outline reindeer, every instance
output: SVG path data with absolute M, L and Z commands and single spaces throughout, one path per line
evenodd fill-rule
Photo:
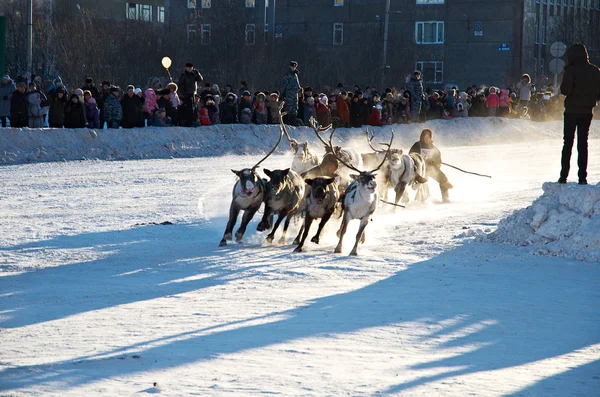
M 232 232 L 237 220 L 240 211 L 244 211 L 241 225 L 235 234 L 236 242 L 241 243 L 248 224 L 260 207 L 263 202 L 265 202 L 265 215 L 269 214 L 268 205 L 266 202 L 267 192 L 267 186 L 264 180 L 257 175 L 256 170 L 262 162 L 268 158 L 276 149 L 281 141 L 283 135 L 283 131 L 281 128 L 279 139 L 271 151 L 256 164 L 251 168 L 246 168 L 238 171 L 232 169 L 232 172 L 239 178 L 234 185 L 232 193 L 232 201 L 230 205 L 229 218 L 223 237 L 218 246 L 227 246 L 227 240 L 232 240 Z M 269 228 L 268 216 L 265 216 L 257 227 L 257 231 L 263 231 Z
M 301 175 L 319 164 L 319 160 L 318 156 L 309 150 L 307 142 L 300 144 L 294 139 L 290 139 L 290 145 L 294 152 L 294 156 L 293 161 L 290 169 Z
M 349 175 L 354 181 L 348 187 L 341 198 L 343 209 L 343 216 L 342 223 L 338 232 L 339 242 L 334 251 L 336 253 L 341 253 L 342 249 L 342 243 L 349 221 L 356 219 L 360 219 L 360 224 L 355 243 L 350 255 L 357 256 L 357 248 L 359 241 L 364 244 L 365 236 L 365 229 L 371 216 L 375 211 L 377 207 L 379 199 L 375 172 L 381 168 L 386 160 L 387 154 L 379 165 L 374 169 L 370 171 L 361 171 L 349 163 L 336 156 L 339 162 L 358 173 Z M 335 129 L 332 129 L 328 143 L 323 140 L 318 131 L 315 131 L 318 138 L 327 146 L 333 149 L 332 139 Z M 388 152 L 389 155 L 394 136 L 393 130 L 389 145 Z M 335 154 L 335 150 L 331 152 Z
M 417 191 L 416 200 L 423 202 L 429 197 L 429 192 L 426 184 L 427 180 L 424 176 L 426 173 L 426 165 L 422 156 L 417 153 L 403 154 L 401 150 L 391 153 L 389 160 L 384 168 L 384 183 L 382 183 L 382 199 L 387 200 L 388 189 L 393 188 L 395 192 L 394 204 L 398 204 L 399 201 L 408 202 L 408 196 L 406 193 L 406 187 L 410 186 Z
M 321 218 L 317 232 L 310 241 L 318 244 L 322 230 L 334 212 L 336 204 L 339 199 L 339 192 L 334 178 L 324 177 L 317 177 L 313 179 L 304 179 L 308 186 L 306 190 L 304 209 L 305 209 L 305 218 L 303 226 L 301 228 L 295 241 L 300 240 L 294 252 L 301 252 L 313 221 L 315 219 Z
M 269 177 L 267 199 L 263 221 L 272 213 L 277 213 L 278 217 L 272 230 L 266 237 L 266 243 L 272 243 L 275 233 L 285 217 L 283 233 L 278 244 L 284 244 L 287 231 L 291 218 L 299 211 L 304 194 L 305 188 L 305 181 L 296 173 L 288 168 L 283 170 L 272 170 L 264 169 L 265 174 Z

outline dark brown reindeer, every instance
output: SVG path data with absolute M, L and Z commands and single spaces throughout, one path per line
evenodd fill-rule
M 264 169 L 265 174 L 270 178 L 267 184 L 267 191 L 265 209 L 262 222 L 266 222 L 274 214 L 278 215 L 277 219 L 273 228 L 266 238 L 266 243 L 272 243 L 276 231 L 285 218 L 284 229 L 278 244 L 284 244 L 287 231 L 292 217 L 300 212 L 305 190 L 305 182 L 296 172 L 288 168 L 281 170 L 272 170 Z M 292 141 L 282 120 L 280 126 L 281 131 L 286 137 L 288 141 Z
M 233 188 L 231 206 L 230 204 L 229 219 L 223 237 L 218 246 L 227 246 L 227 240 L 232 240 L 232 232 L 237 220 L 240 211 L 244 211 L 241 225 L 235 234 L 236 242 L 241 243 L 248 224 L 260 207 L 263 202 L 265 203 L 265 215 L 257 227 L 257 231 L 263 231 L 269 229 L 268 204 L 266 201 L 267 195 L 267 186 L 265 181 L 258 175 L 256 171 L 260 164 L 270 156 L 276 149 L 281 141 L 284 131 L 280 128 L 280 135 L 277 142 L 270 152 L 251 168 L 246 168 L 238 171 L 234 170 L 231 171 L 239 177 Z
M 334 212 L 336 204 L 339 199 L 339 192 L 334 178 L 326 177 L 317 177 L 313 179 L 305 179 L 307 186 L 306 190 L 304 210 L 305 210 L 305 217 L 303 225 L 295 241 L 300 240 L 294 252 L 301 252 L 313 221 L 320 218 L 321 220 L 316 234 L 312 237 L 311 242 L 319 244 L 320 236 L 325 225 L 331 217 Z
M 365 229 L 371 216 L 375 211 L 377 207 L 379 199 L 375 172 L 381 168 L 389 155 L 394 136 L 393 130 L 386 155 L 377 167 L 370 171 L 361 171 L 338 157 L 337 158 L 343 165 L 359 173 L 350 175 L 354 181 L 348 187 L 341 198 L 343 210 L 343 216 L 342 223 L 338 232 L 339 238 L 339 242 L 335 249 L 334 253 L 341 253 L 342 249 L 342 242 L 348 225 L 351 220 L 360 219 L 360 224 L 355 243 L 350 255 L 357 255 L 357 248 L 359 242 L 363 243 L 365 239 Z M 336 130 L 333 128 L 329 138 L 329 142 L 325 142 L 320 136 L 319 131 L 315 131 L 318 138 L 327 146 L 333 149 L 332 138 Z M 331 151 L 335 154 L 335 150 Z

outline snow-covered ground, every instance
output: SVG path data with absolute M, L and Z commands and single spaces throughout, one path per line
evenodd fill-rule
M 21 131 L 20 141 L 1 139 L 0 153 L 8 164 L 0 169 L 0 396 L 134 396 L 155 393 L 166 396 L 208 396 L 277 394 L 285 396 L 391 395 L 412 396 L 597 396 L 600 389 L 600 264 L 596 256 L 581 256 L 580 241 L 593 242 L 599 221 L 597 198 L 600 187 L 600 122 L 591 125 L 589 186 L 541 184 L 558 179 L 562 133 L 560 123 L 476 119 L 446 124 L 430 123 L 445 162 L 494 177 L 487 179 L 444 168 L 454 186 L 451 205 L 439 205 L 439 188 L 430 182 L 433 201 L 394 211 L 382 205 L 367 228 L 367 238 L 357 257 L 347 257 L 358 225 L 352 224 L 345 238 L 344 255 L 334 255 L 336 225 L 330 224 L 320 244 L 306 243 L 306 253 L 293 253 L 294 226 L 285 245 L 263 245 L 264 233 L 255 232 L 258 217 L 249 226 L 244 244 L 217 248 L 226 222 L 235 169 L 252 166 L 271 143 L 277 131 L 254 126 L 227 134 L 219 128 L 160 130 L 150 145 L 142 142 L 153 130 L 136 132 L 140 141 L 126 143 L 128 137 L 115 136 L 110 151 L 99 144 L 97 152 L 115 154 L 105 157 L 71 136 L 75 158 L 158 158 L 154 160 L 17 163 L 61 159 L 55 147 L 46 143 L 46 156 L 30 158 L 35 142 L 49 131 Z M 200 155 L 211 157 L 169 159 L 160 149 L 175 135 L 178 149 L 210 143 L 211 148 L 177 152 L 182 157 Z M 397 146 L 407 149 L 424 125 L 396 127 Z M 585 221 L 584 228 L 566 222 L 574 236 L 560 235 L 561 256 L 552 256 L 561 219 Z M 262 165 L 271 169 L 290 166 L 292 158 L 281 150 Z M 356 145 L 362 138 L 359 130 L 340 131 L 341 140 Z M 314 142 L 308 130 L 292 130 L 292 136 Z M 385 140 L 389 131 L 373 130 Z M 212 138 L 196 138 L 210 131 Z M 231 154 L 217 156 L 217 149 Z

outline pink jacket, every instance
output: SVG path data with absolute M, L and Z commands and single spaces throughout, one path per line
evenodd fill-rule
M 159 109 L 159 107 L 157 103 L 156 94 L 154 90 L 153 89 L 149 89 L 145 91 L 145 99 L 144 108 L 145 112 L 152 115 L 152 113 L 153 115 L 155 110 Z
M 498 108 L 499 106 L 499 98 L 497 94 L 495 93 L 490 93 L 487 98 L 486 103 L 486 107 L 489 108 Z
M 500 92 L 499 103 L 499 107 L 505 108 L 509 107 L 509 93 L 507 89 L 501 89 Z

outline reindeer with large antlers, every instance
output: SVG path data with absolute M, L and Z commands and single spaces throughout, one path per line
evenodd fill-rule
M 342 223 L 338 232 L 339 238 L 339 242 L 335 249 L 334 253 L 341 253 L 342 249 L 342 242 L 348 225 L 351 220 L 360 219 L 360 224 L 355 243 L 350 255 L 357 255 L 357 249 L 359 242 L 363 243 L 365 239 L 365 229 L 371 216 L 375 211 L 377 207 L 379 199 L 375 172 L 381 168 L 390 152 L 394 136 L 393 130 L 388 149 L 388 153 L 381 162 L 375 169 L 368 171 L 361 171 L 349 163 L 336 156 L 338 161 L 359 174 L 350 174 L 354 181 L 347 188 L 342 197 L 343 216 Z M 332 129 L 328 142 L 322 139 L 319 133 L 320 131 L 315 131 L 317 136 L 322 143 L 333 149 L 332 138 L 336 129 Z M 331 152 L 335 154 L 335 150 Z
M 260 164 L 270 156 L 276 149 L 281 141 L 284 131 L 280 127 L 280 133 L 278 141 L 268 154 L 261 159 L 258 163 L 251 168 L 246 168 L 238 171 L 233 169 L 232 172 L 239 178 L 236 182 L 233 188 L 231 206 L 230 204 L 229 219 L 224 234 L 219 246 L 227 246 L 227 240 L 232 240 L 232 232 L 237 220 L 240 211 L 244 211 L 241 224 L 235 235 L 237 243 L 241 243 L 248 224 L 260 207 L 263 202 L 265 203 L 265 215 L 257 227 L 257 231 L 263 231 L 269 229 L 269 212 L 267 200 L 267 186 L 264 180 L 258 175 L 256 171 Z

